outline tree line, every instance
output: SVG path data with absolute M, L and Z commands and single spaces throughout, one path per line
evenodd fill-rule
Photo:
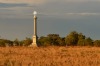
M 71 32 L 65 37 L 60 37 L 59 34 L 49 34 L 46 36 L 42 36 L 38 38 L 38 42 L 39 46 L 95 46 L 100 47 L 100 40 L 93 40 L 89 37 L 87 37 L 81 33 L 75 32 L 77 31 L 73 31 Z M 0 39 L 0 45 L 1 47 L 10 46 L 28 46 L 32 44 L 32 39 L 31 38 L 27 38 L 24 40 L 18 41 L 20 40 L 16 39 L 13 41 L 5 39 Z

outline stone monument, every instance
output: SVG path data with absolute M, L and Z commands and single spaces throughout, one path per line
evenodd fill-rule
M 37 12 L 35 11 L 33 12 L 34 18 L 33 16 L 34 20 L 34 28 L 33 41 L 32 46 L 35 47 L 37 47 Z

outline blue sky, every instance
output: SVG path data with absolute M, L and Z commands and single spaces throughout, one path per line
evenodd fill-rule
M 93 39 L 100 39 L 100 20 L 100 0 L 0 0 L 0 34 L 1 38 L 9 39 L 13 40 L 17 38 L 21 40 L 24 39 L 26 38 L 24 37 L 28 37 L 32 38 L 33 34 L 33 14 L 32 14 L 34 10 L 38 12 L 38 36 L 45 36 L 52 33 L 54 34 L 58 34 L 62 37 L 64 37 L 68 35 L 71 31 L 75 31 L 80 32 L 87 36 L 87 37 L 91 37 Z

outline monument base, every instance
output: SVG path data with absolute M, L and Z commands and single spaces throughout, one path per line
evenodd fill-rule
M 37 36 L 35 34 L 33 37 L 33 44 L 32 42 L 31 47 L 37 47 Z

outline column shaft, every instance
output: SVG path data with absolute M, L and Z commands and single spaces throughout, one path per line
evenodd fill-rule
M 37 35 L 37 18 L 38 17 L 34 16 L 34 35 Z

